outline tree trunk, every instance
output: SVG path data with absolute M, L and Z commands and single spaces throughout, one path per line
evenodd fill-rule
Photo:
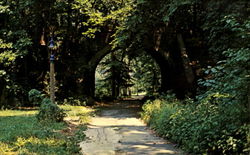
M 114 100 L 117 96 L 116 95 L 117 91 L 116 88 L 116 84 L 115 69 L 113 65 L 111 67 L 111 78 L 112 76 L 111 81 L 111 87 L 112 97 Z M 111 53 L 111 62 L 115 61 L 115 56 L 113 50 Z
M 89 70 L 84 71 L 83 75 L 82 90 L 81 95 L 86 95 L 87 99 L 87 105 L 92 106 L 94 104 L 95 88 L 95 69 L 94 71 L 91 67 Z
M 193 84 L 194 80 L 195 76 L 194 78 L 194 74 L 192 68 L 190 64 L 190 61 L 187 53 L 186 50 L 182 35 L 181 34 L 177 34 L 177 40 L 180 48 L 182 61 L 183 63 L 184 70 L 187 82 L 189 83 L 187 84 Z

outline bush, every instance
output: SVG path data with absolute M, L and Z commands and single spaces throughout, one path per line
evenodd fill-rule
M 29 101 L 33 103 L 33 105 L 40 105 L 42 100 L 43 100 L 43 97 L 41 92 L 35 89 L 31 89 L 28 93 Z
M 142 119 L 144 119 L 149 125 L 152 128 L 159 134 L 172 140 L 178 143 L 184 150 L 197 154 L 207 153 L 224 154 L 230 154 L 241 153 L 249 151 L 249 144 L 247 142 L 247 132 L 249 134 L 249 126 L 244 125 L 245 119 L 245 109 L 241 105 L 237 104 L 224 104 L 220 103 L 216 104 L 212 104 L 209 100 L 204 100 L 200 103 L 195 103 L 191 100 L 187 100 L 182 102 L 177 100 L 172 96 L 159 100 L 159 99 L 145 104 L 143 107 Z
M 44 97 L 41 92 L 35 89 L 33 89 L 28 92 L 29 99 L 34 105 L 40 105 L 40 108 L 38 113 L 36 117 L 37 117 L 38 121 L 43 122 L 51 122 L 56 121 L 54 122 L 59 122 L 63 121 L 63 119 L 66 115 L 66 114 L 63 109 L 60 109 L 57 105 L 52 103 L 50 99 Z
M 66 114 L 63 109 L 60 109 L 57 105 L 52 103 L 49 98 L 44 98 L 42 101 L 39 111 L 39 112 L 36 117 L 37 117 L 37 119 L 41 122 L 49 122 L 54 121 L 59 122 L 63 121 L 63 119 L 66 115 Z

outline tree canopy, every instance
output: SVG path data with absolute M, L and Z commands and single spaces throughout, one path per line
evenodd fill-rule
M 1 104 L 7 103 L 7 98 L 15 98 L 21 102 L 25 101 L 27 97 L 27 91 L 33 88 L 44 89 L 48 88 L 48 54 L 47 47 L 48 41 L 52 35 L 56 42 L 56 64 L 57 96 L 62 99 L 66 95 L 71 96 L 75 94 L 89 95 L 84 82 L 89 75 L 89 60 L 105 47 L 110 46 L 109 52 L 114 51 L 125 51 L 129 55 L 136 57 L 142 52 L 148 52 L 158 64 L 164 65 L 163 60 L 157 57 L 162 56 L 167 62 L 168 68 L 166 72 L 160 66 L 162 74 L 167 73 L 170 81 L 183 78 L 189 81 L 193 78 L 200 79 L 198 83 L 202 85 L 197 93 L 207 90 L 218 91 L 225 93 L 233 93 L 239 100 L 247 102 L 249 75 L 249 2 L 245 0 L 239 0 L 235 1 L 225 0 L 217 2 L 213 1 L 205 1 L 187 0 L 175 1 L 171 0 L 165 1 L 139 0 L 71 0 L 63 1 L 59 0 L 47 1 L 27 0 L 9 1 L 1 0 L 0 7 L 1 29 L 0 34 L 1 52 L 0 56 L 1 70 Z M 181 89 L 172 86 L 167 89 Z M 166 78 L 162 76 L 163 83 Z M 156 57 L 152 53 L 159 54 Z M 231 81 L 235 81 L 232 87 Z M 191 90 L 187 89 L 184 94 Z

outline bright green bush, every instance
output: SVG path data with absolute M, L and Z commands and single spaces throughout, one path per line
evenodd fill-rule
M 177 100 L 172 97 L 168 97 L 163 100 L 157 100 L 144 104 L 143 109 L 142 118 L 159 134 L 172 140 L 176 142 L 186 151 L 198 154 L 207 153 L 228 154 L 243 153 L 243 151 L 249 151 L 247 141 L 247 133 L 249 126 L 244 125 L 245 120 L 244 116 L 245 113 L 244 108 L 237 104 L 211 104 L 208 100 L 204 100 L 200 103 L 195 103 L 190 100 L 185 101 L 181 102 Z
M 46 98 L 44 98 L 41 103 L 41 105 L 38 113 L 36 117 L 37 117 L 38 121 L 43 122 L 49 122 L 54 121 L 59 122 L 63 121 L 63 119 L 66 115 L 66 114 L 63 109 L 60 109 L 57 105 L 52 103 L 50 99 Z

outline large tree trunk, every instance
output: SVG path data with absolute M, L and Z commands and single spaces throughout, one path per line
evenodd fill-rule
M 90 69 L 84 73 L 84 77 L 83 80 L 84 78 L 83 87 L 83 92 L 82 92 L 85 96 L 86 94 L 87 100 L 87 105 L 91 105 L 90 106 L 94 104 L 95 87 L 95 71 L 91 69 Z
M 186 51 L 185 45 L 183 39 L 182 35 L 181 34 L 177 34 L 177 40 L 180 48 L 182 61 L 183 63 L 184 70 L 187 82 L 188 82 L 188 84 L 192 85 L 194 81 L 195 77 L 191 66 L 190 64 L 190 60 Z
M 117 81 L 117 75 L 115 67 L 112 65 L 111 68 L 111 78 L 112 76 L 111 80 L 111 84 L 112 98 L 115 99 L 118 97 L 119 93 L 119 87 L 116 81 Z M 116 60 L 114 52 L 112 50 L 111 55 L 111 61 L 114 62 Z

